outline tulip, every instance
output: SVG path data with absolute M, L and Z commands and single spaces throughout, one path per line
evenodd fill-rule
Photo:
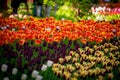
M 113 67 L 110 66 L 106 67 L 106 68 L 108 72 L 111 71 L 112 71 Z
M 4 77 L 3 80 L 9 80 L 9 78 L 8 77 Z
M 42 71 L 46 71 L 47 67 L 47 65 L 43 65 L 41 68 Z
M 80 75 L 76 72 L 73 73 L 74 77 L 76 77 L 76 78 Z
M 104 77 L 100 75 L 97 77 L 101 80 L 104 80 Z
M 97 46 L 95 44 L 94 47 L 95 51 L 97 48 Z
M 17 68 L 13 68 L 12 73 L 14 75 L 18 74 L 17 73 Z
M 27 17 L 27 15 L 25 15 L 24 14 L 23 19 L 26 19 Z
M 61 64 L 55 63 L 54 63 L 52 67 L 56 68 L 57 67 Z
M 58 70 L 56 73 L 57 76 L 60 76 L 58 75 L 62 76 L 63 74 L 61 70 Z
M 119 52 L 115 52 L 115 54 L 114 54 L 116 57 L 119 56 Z
M 69 80 L 79 80 L 75 77 L 74 77 Z
M 113 66 L 114 66 L 115 62 L 114 64 L 115 60 L 110 60 L 110 65 Z
M 62 18 L 63 22 L 65 19 L 66 18 Z
M 93 75 L 94 71 L 90 69 L 89 71 L 88 69 L 88 73 L 91 77 Z
M 37 70 L 33 70 L 32 73 L 31 77 L 32 76 L 34 78 L 36 78 L 38 76 L 39 72 Z
M 21 18 L 22 18 L 23 15 L 22 14 L 18 14 L 18 17 Z
M 26 80 L 27 79 L 27 75 L 26 74 L 22 74 L 21 79 L 22 80 Z
M 76 53 L 75 56 L 75 58 L 79 59 L 77 58 L 79 58 L 79 54 Z
M 106 71 L 106 69 L 101 69 L 101 74 L 103 75 Z
M 113 73 L 109 73 L 108 75 L 108 79 L 112 79 L 114 77 Z
M 63 58 L 59 58 L 59 62 L 62 64 L 64 61 L 64 59 Z
M 100 73 L 100 68 L 98 66 L 95 70 L 95 75 L 99 75 Z
M 52 66 L 53 62 L 54 61 L 48 60 L 47 62 L 47 66 L 50 67 Z
M 44 78 L 40 75 L 37 75 L 36 79 L 34 80 L 42 80 Z
M 59 71 L 59 68 L 52 68 L 53 72 L 56 73 Z
M 67 69 L 71 72 L 76 69 L 71 65 L 67 65 Z
M 66 80 L 68 80 L 71 76 L 71 74 L 70 73 L 65 71 L 66 72 L 63 72 L 64 77 L 65 75 Z
M 71 60 L 70 59 L 73 57 L 69 56 L 66 56 L 65 59 L 67 62 Z
M 115 64 L 113 65 L 118 66 L 120 63 L 120 61 L 115 61 Z
M 110 50 L 106 48 L 107 49 L 104 49 L 105 54 L 106 53 Z
M 78 59 L 76 58 L 72 58 L 72 62 L 74 63 L 77 62 Z
M 2 64 L 1 69 L 1 71 L 6 72 L 8 68 L 9 67 L 5 64 Z
M 83 78 L 87 76 L 88 75 L 88 71 L 82 70 L 80 73 L 81 77 L 83 77 Z
M 77 69 L 80 68 L 80 63 L 75 63 L 75 65 Z
M 60 68 L 62 71 L 66 69 L 66 66 L 62 65 L 61 64 Z
M 80 48 L 78 48 L 78 49 L 81 55 L 84 51 Z
M 10 15 L 9 18 L 14 18 L 14 15 Z
M 12 28 L 12 31 L 16 31 L 16 29 L 14 28 Z
M 90 49 L 87 45 L 85 48 L 85 52 L 86 51 L 89 49 Z
M 70 50 L 70 54 L 69 52 L 70 56 L 76 55 L 75 54 L 75 52 L 71 51 Z
M 92 54 L 94 50 L 92 49 L 88 49 L 90 50 L 90 54 Z

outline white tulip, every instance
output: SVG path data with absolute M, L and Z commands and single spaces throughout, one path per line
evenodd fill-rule
M 27 79 L 27 75 L 26 74 L 22 74 L 21 80 L 26 80 Z
M 9 78 L 8 77 L 4 77 L 3 80 L 9 80 Z
M 1 69 L 1 71 L 6 72 L 8 67 L 6 64 L 2 64 Z
M 18 17 L 21 18 L 22 18 L 23 15 L 22 14 L 18 14 Z
M 35 80 L 42 80 L 44 78 L 40 75 L 38 75 Z
M 18 68 L 13 68 L 12 73 L 14 75 L 16 75 L 18 70 L 16 69 Z
M 48 60 L 47 62 L 47 66 L 50 67 L 52 66 L 53 62 L 54 61 Z
M 42 71 L 45 71 L 47 69 L 47 65 L 43 65 L 41 68 Z
M 12 28 L 12 31 L 15 31 L 15 28 Z
M 32 76 L 34 78 L 36 78 L 38 76 L 39 72 L 37 70 L 33 70 L 32 73 L 31 77 Z
M 63 17 L 62 20 L 65 20 Z
M 10 15 L 9 18 L 14 18 L 14 15 Z
M 24 14 L 23 19 L 26 19 L 27 17 L 27 15 L 25 15 Z
M 51 31 L 51 28 L 47 27 L 49 28 L 46 28 L 46 31 Z

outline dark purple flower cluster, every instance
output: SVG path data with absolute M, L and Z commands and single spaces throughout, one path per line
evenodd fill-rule
M 47 43 L 46 41 L 42 41 L 42 43 L 38 46 L 35 45 L 33 41 L 25 42 L 25 44 L 23 45 L 19 45 L 19 43 L 13 43 L 16 45 L 5 45 L 1 46 L 3 51 L 2 55 L 0 55 L 1 60 L 2 60 L 2 59 L 6 61 L 5 63 L 12 65 L 15 65 L 13 66 L 17 67 L 22 70 L 27 69 L 29 69 L 31 71 L 34 69 L 40 69 L 42 65 L 43 64 L 47 62 L 47 60 L 51 60 L 55 62 L 58 62 L 58 59 L 62 57 L 63 58 L 72 50 L 77 52 L 78 54 L 79 52 L 78 48 L 85 48 L 85 46 L 87 46 L 91 48 L 92 48 L 94 44 L 88 42 L 85 44 L 83 44 L 79 41 L 81 40 L 74 40 L 76 41 L 66 40 L 68 39 L 64 40 L 58 43 L 59 42 Z M 110 40 L 110 43 L 111 41 L 114 45 L 115 40 Z M 106 41 L 105 41 L 102 43 L 100 44 L 106 43 Z M 3 61 L 0 61 L 1 62 Z

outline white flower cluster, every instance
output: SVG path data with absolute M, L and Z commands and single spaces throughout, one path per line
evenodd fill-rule
M 39 71 L 35 70 L 33 70 L 31 74 L 32 78 L 34 78 L 36 80 L 42 80 L 43 78 L 40 74 L 39 76 Z M 51 67 L 53 63 L 53 61 L 49 60 L 48 59 L 46 66 L 44 63 L 43 66 L 41 68 L 42 71 L 46 71 L 47 67 Z M 2 72 L 6 72 L 8 69 L 8 65 L 4 64 L 2 64 L 1 69 Z M 12 70 L 12 74 L 15 75 L 17 74 L 18 70 L 17 68 L 13 68 Z M 27 74 L 22 74 L 21 79 L 22 80 L 26 80 L 27 78 Z M 3 80 L 9 80 L 9 77 L 4 77 Z
M 27 15 L 18 14 L 14 14 L 13 16 L 13 14 L 8 17 L 10 18 L 21 18 L 26 19 L 27 17 Z
M 35 77 L 35 80 L 42 80 L 43 77 L 40 75 L 39 76 L 39 72 L 37 70 L 33 70 L 31 75 L 34 79 Z
M 42 71 L 46 71 L 47 67 L 51 67 L 53 63 L 53 61 L 49 60 L 48 60 L 46 65 L 44 64 L 41 68 Z

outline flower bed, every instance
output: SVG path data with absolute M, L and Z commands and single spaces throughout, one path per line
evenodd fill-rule
M 90 20 L 83 20 L 79 22 L 74 22 L 74 23 L 68 20 L 61 20 L 57 21 L 52 18 L 39 19 L 30 17 L 29 21 L 28 19 L 27 19 L 20 21 L 16 19 L 10 18 L 1 18 L 0 21 L 1 19 L 0 29 L 1 27 L 0 36 L 1 36 L 0 41 L 0 45 L 7 44 L 11 44 L 16 41 L 18 41 L 22 46 L 26 41 L 30 40 L 34 40 L 35 43 L 38 44 L 43 40 L 47 41 L 49 43 L 54 42 L 58 42 L 67 38 L 70 40 L 74 40 L 78 39 L 82 40 L 80 41 L 84 43 L 91 41 L 90 42 L 96 41 L 94 42 L 98 43 L 103 41 L 101 40 L 113 38 L 115 36 L 113 35 L 120 36 L 120 30 L 119 26 L 120 24 L 120 20 L 117 20 L 113 22 L 115 23 L 104 22 L 100 22 L 100 23 Z M 114 33 L 113 31 L 115 31 L 115 35 Z
M 114 42 L 110 43 L 106 43 L 102 45 L 98 46 L 94 45 L 94 46 L 95 47 L 91 48 L 87 46 L 84 49 L 80 48 L 79 47 L 79 52 L 71 51 L 70 52 L 67 56 L 64 57 L 66 58 L 59 58 L 59 62 L 53 64 L 53 65 L 52 69 L 57 76 L 63 77 L 67 80 L 75 80 L 86 79 L 84 80 L 88 79 L 90 80 L 90 79 L 94 80 L 96 79 L 100 80 L 98 79 L 107 80 L 111 79 L 113 80 L 117 80 L 118 78 L 120 79 L 119 75 L 120 71 L 120 47 L 119 43 L 120 45 L 120 40 L 113 43 Z
M 2 80 L 3 78 L 8 79 L 13 79 L 32 80 L 36 79 L 37 80 L 42 80 L 40 79 L 47 80 L 49 77 L 49 80 L 53 80 L 74 79 L 91 79 L 91 75 L 94 79 L 100 78 L 101 80 L 102 78 L 107 79 L 113 79 L 115 80 L 119 78 L 118 73 L 119 75 L 120 61 L 120 51 L 119 53 L 120 47 L 120 39 L 119 41 L 120 33 L 120 20 L 114 20 L 110 22 L 107 21 L 97 22 L 90 20 L 82 20 L 79 22 L 73 22 L 69 20 L 60 20 L 58 21 L 53 18 L 44 18 L 40 19 L 31 17 L 21 20 L 18 20 L 14 18 L 4 18 L 0 17 L 0 53 L 1 51 L 0 58 L 1 71 L 0 78 Z M 101 75 L 102 70 L 106 71 L 102 74 Z M 62 65 L 63 69 L 59 69 Z M 7 68 L 2 68 L 5 66 Z M 93 64 L 93 66 L 91 65 L 89 64 Z M 99 73 L 95 72 L 99 71 Z M 105 75 L 105 77 L 102 76 Z

